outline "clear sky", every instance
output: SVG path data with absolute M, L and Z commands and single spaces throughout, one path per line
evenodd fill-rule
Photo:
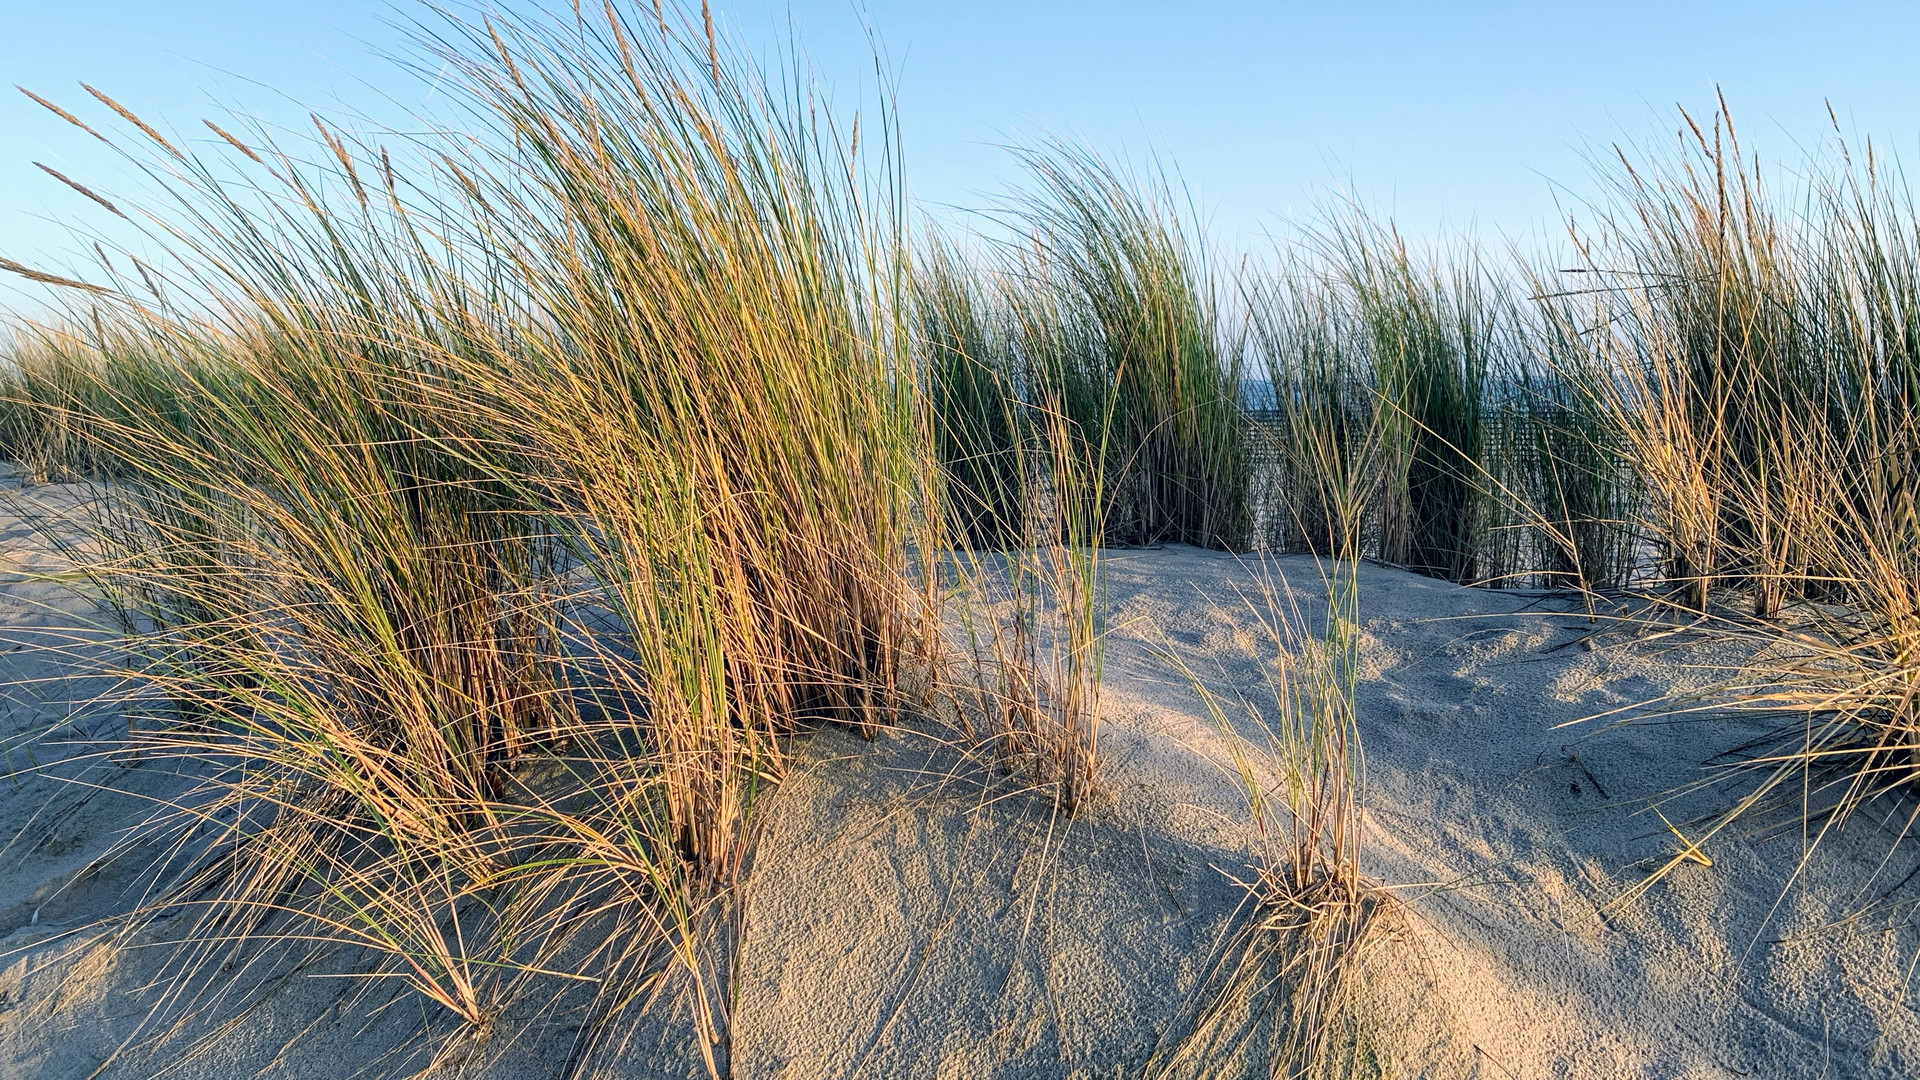
M 1616 140 L 1655 141 L 1674 128 L 1676 103 L 1705 115 L 1722 87 L 1749 144 L 1772 160 L 1790 161 L 1828 137 L 1827 100 L 1851 138 L 1867 137 L 1912 164 L 1920 153 L 1920 4 L 1589 0 L 1429 3 L 999 0 L 716 0 L 716 17 L 753 49 L 775 50 L 793 33 L 823 81 L 848 102 L 873 93 L 875 47 L 897 85 L 912 188 L 928 202 L 978 207 L 1016 173 L 999 144 L 1055 132 L 1137 160 L 1151 153 L 1178 169 L 1224 247 L 1252 246 L 1261 232 L 1349 187 L 1416 236 L 1470 228 L 1484 237 L 1522 237 L 1552 227 L 1557 201 L 1572 204 L 1593 191 L 1587 158 Z M 0 0 L 0 85 L 19 83 L 90 116 L 101 112 L 76 84 L 86 80 L 171 131 L 198 130 L 198 119 L 234 105 L 277 122 L 298 123 L 306 106 L 355 108 L 398 121 L 383 92 L 411 109 L 428 97 L 428 85 L 396 73 L 379 54 L 405 46 L 393 23 L 416 12 L 405 0 Z M 103 220 L 101 212 L 31 166 L 37 160 L 111 190 L 127 181 L 91 140 L 10 91 L 0 97 L 0 256 L 43 265 L 74 249 L 65 226 Z M 0 285 L 0 306 L 27 295 Z

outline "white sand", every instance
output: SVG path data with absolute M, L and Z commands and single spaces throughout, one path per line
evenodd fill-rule
M 1361 573 L 1366 675 L 1360 698 L 1367 764 L 1366 870 L 1401 898 L 1409 929 L 1368 980 L 1384 1016 L 1417 1005 L 1422 1020 L 1384 1049 L 1405 1075 L 1607 1078 L 1779 1076 L 1902 1077 L 1920 1073 L 1920 1019 L 1906 989 L 1920 939 L 1910 924 L 1913 884 L 1847 926 L 1833 923 L 1890 890 L 1915 868 L 1911 850 L 1885 860 L 1890 826 L 1862 817 L 1805 862 L 1799 830 L 1723 836 L 1630 907 L 1603 918 L 1601 907 L 1676 850 L 1676 839 L 1637 801 L 1698 779 L 1705 761 L 1758 731 L 1728 722 L 1556 728 L 1558 724 L 1665 691 L 1685 669 L 1664 644 L 1557 648 L 1587 630 L 1522 595 L 1475 591 L 1371 566 Z M 1224 741 L 1154 651 L 1170 641 L 1220 694 L 1254 693 L 1271 649 L 1236 596 L 1254 576 L 1231 556 L 1174 548 L 1111 557 L 1107 752 L 1110 804 L 1067 823 L 918 735 L 822 733 L 801 749 L 806 762 L 769 802 L 745 898 L 735 992 L 733 1060 L 736 1077 L 1131 1077 L 1198 1004 L 1197 990 L 1243 892 L 1226 875 L 1246 872 L 1246 813 L 1221 763 Z M 184 783 L 156 766 L 119 767 L 86 757 L 115 736 L 118 717 L 64 714 L 66 665 L 44 646 L 83 621 L 85 605 L 58 585 L 20 579 L 61 565 L 9 510 L 0 516 L 0 730 L 14 771 L 34 752 L 45 769 L 0 786 L 0 971 L 0 1077 L 177 1077 L 398 1077 L 424 1067 L 422 1030 L 445 1030 L 445 1019 L 395 983 L 310 977 L 364 969 L 353 955 L 280 952 L 237 965 L 192 1021 L 171 1034 L 149 1021 L 166 950 L 131 947 L 165 939 L 166 922 L 129 938 L 114 919 L 139 901 L 141 851 L 99 864 L 123 831 Z M 519 1038 L 499 1038 L 439 1072 L 505 1078 L 567 1076 L 573 1026 L 562 1009 Z M 594 1076 L 702 1076 L 679 1026 L 661 1019 L 592 1061 Z M 1312 611 L 1322 588 L 1311 559 L 1271 561 Z M 1678 824 L 1725 803 L 1726 792 L 1704 792 L 1662 805 Z M 541 1014 L 528 1002 L 500 1026 L 521 1032 Z M 58 501 L 65 489 L 41 486 L 26 496 Z

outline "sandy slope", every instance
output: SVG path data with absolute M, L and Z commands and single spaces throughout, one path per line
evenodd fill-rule
M 1834 920 L 1888 891 L 1915 867 L 1910 851 L 1884 863 L 1886 827 L 1864 819 L 1805 860 L 1798 831 L 1722 838 L 1631 907 L 1603 915 L 1604 904 L 1675 850 L 1676 840 L 1638 801 L 1699 777 L 1702 763 L 1752 734 L 1730 723 L 1555 726 L 1663 691 L 1687 668 L 1662 642 L 1566 648 L 1589 628 L 1531 597 L 1461 589 L 1385 568 L 1363 570 L 1369 873 L 1394 888 L 1406 911 L 1404 941 L 1382 955 L 1369 983 L 1385 1016 L 1417 1006 L 1422 1018 L 1385 1050 L 1404 1074 L 1554 1077 L 1910 1076 L 1920 1071 L 1920 1019 L 1904 988 L 1920 946 L 1901 893 L 1846 927 Z M 1176 647 L 1223 698 L 1254 692 L 1272 649 L 1242 601 L 1257 573 L 1235 557 L 1173 549 L 1115 554 L 1110 563 L 1109 800 L 1086 818 L 1066 823 L 924 735 L 823 733 L 801 749 L 806 763 L 769 803 L 743 907 L 734 992 L 734 1075 L 742 1077 L 1131 1077 L 1187 1018 L 1242 894 L 1227 875 L 1244 872 L 1248 846 L 1243 808 L 1221 764 L 1224 742 L 1157 651 Z M 138 900 L 144 851 L 99 863 L 124 830 L 185 783 L 162 770 L 92 757 L 122 720 L 66 712 L 68 662 L 44 647 L 84 624 L 86 606 L 57 584 L 22 579 L 60 566 L 9 510 L 0 522 L 0 658 L 8 692 L 0 723 L 14 777 L 0 796 L 0 1077 L 136 1076 L 403 1076 L 426 1064 L 418 1036 L 445 1021 L 392 983 L 311 977 L 364 970 L 355 956 L 285 951 L 239 958 L 194 1019 L 171 1032 L 148 1019 L 165 989 L 162 924 L 130 937 L 113 918 Z M 551 1002 L 522 1005 L 500 1028 L 541 1032 L 480 1047 L 444 1071 L 507 1078 L 565 1075 L 577 1022 Z M 646 1025 L 597 1062 L 608 1076 L 701 1075 L 675 1024 Z M 1311 559 L 1266 562 L 1313 611 L 1322 587 Z M 1726 797 L 1710 791 L 1662 806 L 1682 826 Z M 67 492 L 42 486 L 26 496 L 57 503 Z
M 1643 801 L 1699 778 L 1704 762 L 1761 731 L 1731 722 L 1558 726 L 1663 692 L 1716 658 L 1632 641 L 1595 651 L 1562 645 L 1587 633 L 1584 619 L 1515 613 L 1537 602 L 1370 567 L 1361 575 L 1368 677 L 1360 696 L 1368 781 L 1367 870 L 1402 896 L 1435 990 L 1431 998 L 1487 1076 L 1910 1076 L 1920 1069 L 1920 1019 L 1905 988 L 1920 942 L 1910 923 L 1910 890 L 1853 926 L 1835 927 L 1835 920 L 1894 889 L 1916 866 L 1910 848 L 1888 861 L 1885 821 L 1861 819 L 1806 858 L 1798 829 L 1723 839 L 1708 846 L 1712 868 L 1686 863 L 1638 903 L 1605 915 L 1607 902 L 1678 851 L 1678 842 Z M 1113 587 L 1121 618 L 1137 628 L 1158 624 L 1206 651 L 1228 684 L 1248 685 L 1258 653 L 1236 630 L 1235 600 L 1248 571 L 1233 557 L 1170 550 L 1115 559 Z M 1157 687 L 1141 649 L 1122 645 L 1112 678 L 1118 695 L 1139 701 L 1141 727 L 1206 743 L 1184 690 Z M 1666 817 L 1681 823 L 1725 803 L 1727 792 L 1711 791 L 1663 803 Z M 1320 593 L 1310 561 L 1278 562 L 1308 607 Z M 1914 808 L 1888 805 L 1895 826 Z

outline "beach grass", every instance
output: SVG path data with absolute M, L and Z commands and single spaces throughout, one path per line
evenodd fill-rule
M 1236 551 L 1249 543 L 1248 460 L 1240 397 L 1243 368 L 1239 351 L 1223 333 L 1211 257 L 1163 178 L 1135 176 L 1084 149 L 1055 143 L 1020 153 L 1034 180 L 1015 209 L 1027 243 L 1016 271 L 1022 288 L 1047 294 L 1027 315 L 1027 357 L 1036 396 L 1046 400 L 1080 433 L 1089 454 L 1098 448 L 1106 457 L 1096 465 L 1109 478 L 1110 498 L 1102 525 L 1103 542 L 1119 545 L 1178 543 Z
M 866 735 L 940 711 L 1067 818 L 1103 798 L 1104 559 L 1117 546 L 1304 549 L 1329 567 L 1329 608 L 1314 627 L 1272 581 L 1253 607 L 1282 659 L 1258 713 L 1270 739 L 1232 742 L 1254 842 L 1258 961 L 1287 1014 L 1273 1075 L 1305 1075 L 1329 1057 L 1345 974 L 1380 901 L 1359 873 L 1358 564 L 1369 558 L 1457 584 L 1537 584 L 1595 595 L 1652 587 L 1654 610 L 1752 658 L 1728 680 L 1653 711 L 1743 710 L 1783 719 L 1784 736 L 1730 775 L 1752 779 L 1703 839 L 1754 809 L 1793 799 L 1825 828 L 1915 779 L 1920 688 L 1920 229 L 1907 188 L 1871 154 L 1815 169 L 1793 205 L 1762 183 L 1723 110 L 1662 158 L 1624 154 L 1571 267 L 1527 259 L 1501 270 L 1469 242 L 1419 251 L 1389 222 L 1344 208 L 1269 263 L 1228 271 L 1171 182 L 1057 141 L 1018 152 L 1028 176 L 993 240 L 914 221 L 892 118 L 822 110 L 802 70 L 766 70 L 716 36 L 706 9 L 612 4 L 571 17 L 431 17 L 415 43 L 482 130 L 394 148 L 316 120 L 300 139 L 210 125 L 218 155 L 189 154 L 104 94 L 112 135 L 173 200 L 153 229 L 178 259 L 129 279 L 110 258 L 60 322 L 16 326 L 0 374 L 0 452 L 35 480 L 76 479 L 93 498 L 68 551 L 122 634 L 129 753 L 188 764 L 201 786 L 147 826 L 171 854 L 153 913 L 183 904 L 196 915 L 175 972 L 176 1001 L 240 943 L 350 944 L 480 1036 L 519 994 L 585 993 L 608 1032 L 644 988 L 678 985 L 707 1070 L 728 1074 L 728 908 L 751 865 L 755 806 L 792 768 L 791 741 L 828 724 Z M 949 649 L 944 621 L 958 605 L 970 647 Z
M 921 627 L 908 561 L 926 474 L 907 324 L 907 272 L 885 136 L 842 131 L 706 33 L 707 21 L 609 7 L 594 20 L 440 21 L 421 40 L 456 94 L 498 125 L 499 149 L 451 141 L 411 177 L 378 144 L 356 145 L 319 123 L 317 167 L 256 134 L 222 136 L 248 180 L 231 183 L 124 113 L 180 203 L 203 210 L 178 226 L 188 274 L 213 298 L 200 318 L 134 299 L 113 306 L 86 362 L 16 364 L 17 407 L 79 431 L 104 503 L 72 549 L 133 636 L 127 677 L 175 707 L 141 719 L 135 751 L 216 766 L 191 811 L 154 822 L 180 836 L 170 901 L 206 912 L 199 941 L 322 939 L 370 948 L 403 980 L 482 1034 L 517 988 L 560 977 L 552 958 L 601 925 L 593 987 L 620 994 L 622 965 L 659 955 L 691 985 L 692 1020 L 711 1072 L 725 1074 L 726 964 L 706 954 L 712 911 L 740 875 L 754 799 L 784 771 L 784 739 L 820 722 L 871 732 L 902 710 L 899 673 Z M 216 950 L 196 947 L 177 979 L 187 986 Z M 281 196 L 265 210 L 235 187 L 257 182 Z

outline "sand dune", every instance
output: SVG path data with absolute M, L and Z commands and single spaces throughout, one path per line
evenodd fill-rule
M 1632 905 L 1607 906 L 1679 846 L 1644 800 L 1701 778 L 1703 765 L 1760 731 L 1732 721 L 1561 725 L 1663 693 L 1729 659 L 1629 637 L 1581 642 L 1594 628 L 1566 600 L 1464 588 L 1373 565 L 1362 569 L 1366 872 L 1398 898 L 1400 933 L 1369 967 L 1365 982 L 1392 1074 L 1503 1077 L 1900 1077 L 1920 1073 L 1920 1021 L 1906 986 L 1920 943 L 1894 890 L 1917 866 L 1904 848 L 1887 861 L 1888 826 L 1864 816 L 1807 855 L 1798 826 L 1723 835 Z M 1193 1016 L 1242 902 L 1250 838 L 1222 736 L 1160 654 L 1176 648 L 1222 701 L 1255 696 L 1273 648 L 1243 600 L 1270 574 L 1309 612 L 1322 603 L 1318 566 L 1304 556 L 1257 560 L 1173 547 L 1110 556 L 1105 798 L 1088 814 L 1067 822 L 922 730 L 812 735 L 791 778 L 768 803 L 735 926 L 731 1063 L 735 1077 L 1136 1077 Z M 0 1077 L 390 1077 L 427 1069 L 449 1020 L 394 981 L 331 977 L 369 970 L 349 951 L 291 947 L 235 955 L 211 988 L 169 984 L 166 918 L 131 929 L 119 917 L 139 904 L 154 852 L 120 845 L 127 831 L 188 783 L 168 768 L 105 756 L 125 720 L 68 704 L 90 696 L 64 644 L 90 633 L 87 603 L 55 580 L 63 564 L 12 507 L 0 521 L 0 662 L 8 695 L 0 726 L 11 776 L 0 803 Z M 515 1005 L 487 1041 L 462 1047 L 437 1073 L 510 1078 L 568 1075 L 581 1022 L 561 999 Z M 593 1062 L 606 1074 L 640 1077 L 705 1074 L 668 996 Z M 1660 804 L 1682 831 L 1730 797 L 1716 788 Z M 18 496 L 50 507 L 73 493 L 43 485 Z

